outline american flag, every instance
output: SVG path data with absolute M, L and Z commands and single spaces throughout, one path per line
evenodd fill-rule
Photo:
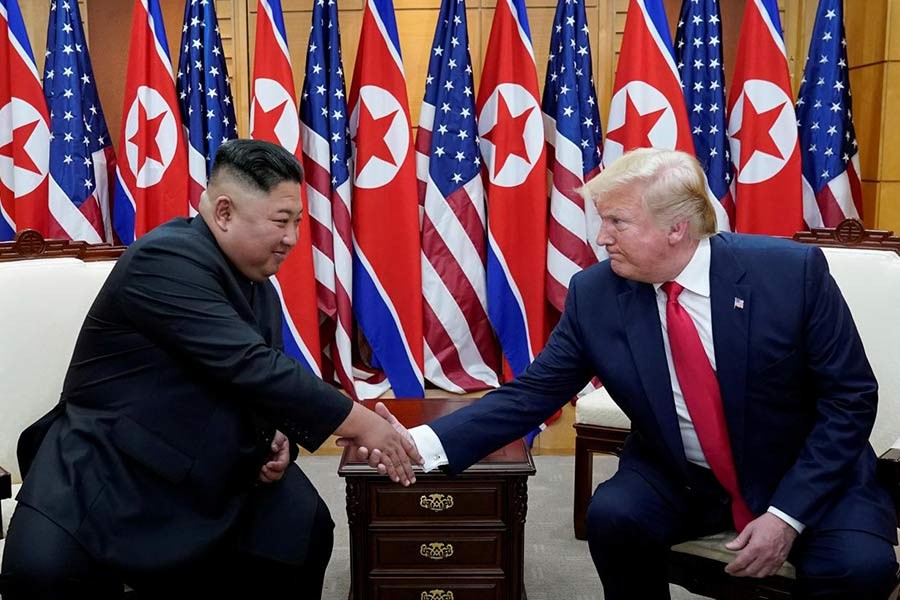
M 301 134 L 311 230 L 318 308 L 325 317 L 320 330 L 320 340 L 323 352 L 323 378 L 327 381 L 333 379 L 328 371 L 332 368 L 343 389 L 354 398 L 358 398 L 353 381 L 352 356 L 352 244 L 349 130 L 345 81 L 343 73 L 337 5 L 335 0 L 318 0 L 313 7 L 305 77 L 300 104 Z
M 425 377 L 438 387 L 456 393 L 472 392 L 498 386 L 499 354 L 487 316 L 485 267 L 486 253 L 486 224 L 484 187 L 480 176 L 481 162 L 475 114 L 474 87 L 469 49 L 465 2 L 457 0 L 443 0 L 438 18 L 429 65 L 416 143 L 419 202 L 422 209 L 422 276 L 425 328 Z
M 115 157 L 109 132 L 100 103 L 77 0 L 65 0 L 51 3 L 43 80 L 44 92 L 50 112 L 51 143 L 50 148 L 50 185 L 49 198 L 50 210 L 60 230 L 55 231 L 51 222 L 51 235 L 96 243 L 113 241 L 110 217 L 110 208 L 115 172 Z
M 182 36 L 182 45 L 176 81 L 182 122 L 185 126 L 188 145 L 189 181 L 189 197 L 192 215 L 196 211 L 201 193 L 205 190 L 208 176 L 217 149 L 223 142 L 237 137 L 235 114 L 222 44 L 213 0 L 190 0 L 186 3 Z
M 600 171 L 602 136 L 593 77 L 590 45 L 584 5 L 566 0 L 559 0 L 552 28 L 549 57 L 542 104 L 549 170 L 552 180 L 548 234 L 547 280 L 546 284 L 548 301 L 562 313 L 570 277 L 578 271 L 596 262 L 602 251 L 595 246 L 599 223 L 595 208 L 575 191 Z
M 705 171 L 710 191 L 720 204 L 716 211 L 720 229 L 730 230 L 735 218 L 735 206 L 730 191 L 733 173 L 727 136 L 726 103 L 722 50 L 722 32 L 718 0 L 684 0 L 676 33 L 675 49 L 677 66 L 681 77 L 696 154 Z
M 842 0 L 820 0 L 797 105 L 797 112 L 802 163 L 804 219 L 809 227 L 835 227 L 843 218 L 862 217 L 862 199 L 858 148 L 853 121 Z

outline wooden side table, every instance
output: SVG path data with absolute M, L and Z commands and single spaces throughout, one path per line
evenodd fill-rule
M 517 440 L 453 478 L 438 471 L 427 474 L 417 470 L 417 483 L 407 488 L 394 483 L 364 463 L 349 460 L 347 451 L 342 457 L 338 474 L 346 479 L 348 516 L 350 536 L 351 578 L 350 599 L 355 600 L 520 600 L 526 597 L 523 583 L 524 531 L 527 509 L 527 478 L 535 473 L 533 460 L 523 440 Z M 384 400 L 390 411 L 407 427 L 419 425 L 471 403 L 471 399 L 434 399 Z M 375 402 L 365 402 L 372 409 Z

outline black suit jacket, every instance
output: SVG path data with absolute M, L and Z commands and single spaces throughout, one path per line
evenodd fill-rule
M 307 548 L 304 536 L 318 503 L 315 489 L 297 468 L 275 485 L 254 484 L 276 427 L 305 448 L 315 450 L 337 427 L 351 410 L 352 402 L 282 352 L 282 314 L 272 283 L 252 283 L 227 261 L 202 218 L 172 220 L 139 239 L 122 255 L 89 311 L 77 341 L 58 407 L 22 435 L 19 462 L 28 469 L 18 500 L 40 511 L 68 531 L 96 558 L 126 569 L 156 569 L 190 562 L 228 538 L 261 555 L 291 562 L 303 561 Z

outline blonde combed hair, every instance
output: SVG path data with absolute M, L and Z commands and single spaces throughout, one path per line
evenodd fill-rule
M 684 220 L 688 221 L 691 238 L 698 240 L 714 235 L 717 231 L 715 212 L 707 194 L 704 173 L 697 159 L 686 152 L 654 148 L 639 148 L 624 154 L 578 190 L 585 199 L 594 203 L 627 190 L 638 191 L 646 209 L 660 226 L 667 227 Z

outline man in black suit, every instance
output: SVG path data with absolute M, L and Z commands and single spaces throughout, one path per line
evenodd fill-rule
M 281 306 L 268 276 L 275 274 L 296 242 L 301 213 L 302 170 L 294 157 L 277 145 L 251 140 L 235 140 L 220 146 L 198 217 L 170 221 L 137 240 L 120 258 L 90 310 L 78 338 L 59 405 L 21 435 L 18 455 L 25 478 L 11 523 L 2 568 L 3 597 L 7 600 L 55 598 L 115 598 L 126 582 L 144 598 L 289 595 L 300 598 L 319 598 L 332 544 L 333 523 L 328 510 L 311 483 L 293 461 L 297 443 L 313 451 L 332 433 L 353 438 L 359 446 L 381 449 L 371 460 L 403 485 L 414 481 L 409 458 L 420 460 L 413 446 L 373 413 L 346 398 L 283 353 Z

